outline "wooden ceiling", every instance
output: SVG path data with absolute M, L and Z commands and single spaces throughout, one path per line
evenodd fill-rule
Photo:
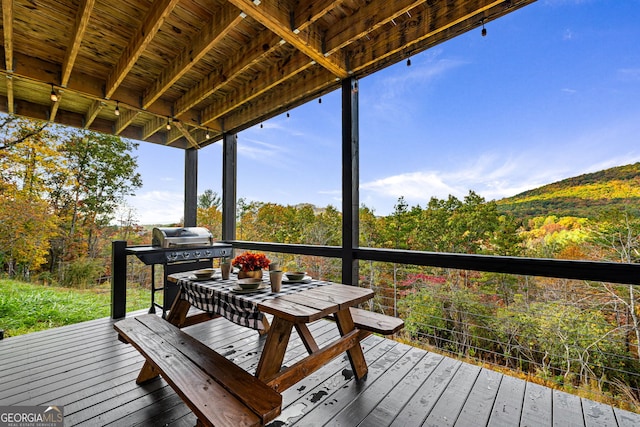
M 2 0 L 3 70 L 4 78 L 0 78 L 0 109 L 4 112 L 181 148 L 203 147 L 220 139 L 223 131 L 237 132 L 338 88 L 342 79 L 352 76 L 360 78 L 406 58 L 531 3 L 536 0 L 105 0 Z M 51 100 L 52 88 L 57 95 L 58 101 Z

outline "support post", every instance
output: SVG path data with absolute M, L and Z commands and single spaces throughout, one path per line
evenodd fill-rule
M 198 153 L 197 149 L 191 148 L 185 150 L 185 171 L 184 204 L 184 219 L 183 223 L 184 227 L 195 227 L 197 224 L 197 184 L 198 162 Z
M 112 241 L 112 248 L 111 283 L 111 318 L 114 319 L 124 318 L 126 315 L 126 278 L 127 274 L 126 255 L 126 251 L 127 241 Z
M 237 189 L 236 185 L 237 177 L 237 134 L 223 134 L 223 150 L 222 203 L 222 240 L 227 241 L 236 240 L 236 211 Z
M 358 285 L 359 275 L 357 260 L 354 259 L 354 249 L 359 246 L 359 116 L 358 93 L 358 80 L 353 76 L 342 81 L 342 283 L 350 285 Z

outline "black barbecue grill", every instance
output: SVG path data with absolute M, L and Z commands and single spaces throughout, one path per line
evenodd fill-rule
M 213 242 L 213 236 L 206 228 L 198 227 L 165 227 L 152 229 L 152 246 L 135 246 L 127 247 L 125 251 L 126 255 L 134 255 L 146 265 L 151 265 L 151 304 L 150 313 L 155 313 L 157 307 L 162 309 L 164 318 L 177 294 L 178 290 L 177 285 L 168 282 L 167 276 L 174 273 L 213 267 L 211 261 L 215 258 L 230 257 L 232 253 L 232 245 L 225 243 Z M 162 287 L 156 287 L 155 278 L 155 265 L 162 265 L 164 270 Z M 163 305 L 156 303 L 155 295 L 156 291 L 163 291 Z

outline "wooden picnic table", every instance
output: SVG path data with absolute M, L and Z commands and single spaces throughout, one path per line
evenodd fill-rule
M 121 340 L 136 347 L 146 359 L 137 379 L 137 383 L 144 383 L 162 375 L 198 417 L 198 425 L 217 426 L 263 425 L 275 418 L 281 411 L 282 397 L 280 393 L 314 372 L 342 353 L 347 353 L 354 375 L 358 379 L 364 379 L 368 371 L 360 342 L 371 333 L 393 334 L 403 327 L 403 322 L 399 319 L 355 308 L 374 296 L 373 290 L 306 278 L 300 283 L 283 283 L 281 292 L 275 293 L 266 288 L 248 294 L 234 289 L 237 279 L 197 281 L 190 271 L 169 276 L 180 288 L 165 321 L 152 313 L 120 321 L 114 325 Z M 252 328 L 267 336 L 255 374 L 251 375 L 207 346 L 179 329 L 192 323 L 187 316 L 192 306 L 205 312 L 196 316 L 198 321 L 222 316 L 238 324 Z M 322 318 L 334 318 L 340 337 L 322 347 L 318 346 L 307 325 Z M 291 366 L 283 367 L 284 356 L 294 327 L 308 351 L 307 356 Z M 273 315 L 271 326 L 267 320 L 266 314 Z
M 354 374 L 358 380 L 366 375 L 368 369 L 359 342 L 371 332 L 356 327 L 350 309 L 372 298 L 375 292 L 369 289 L 309 279 L 303 283 L 283 284 L 281 293 L 273 293 L 269 290 L 252 293 L 234 293 L 230 288 L 236 283 L 233 277 L 229 280 L 200 281 L 192 280 L 189 272 L 171 275 L 168 279 L 180 284 L 179 293 L 166 319 L 179 327 L 185 320 L 188 312 L 192 305 L 215 316 L 222 316 L 238 323 L 254 328 L 267 335 L 255 376 L 280 393 L 342 353 L 347 352 Z M 307 325 L 311 322 L 328 317 L 333 317 L 341 337 L 319 349 Z M 297 331 L 309 354 L 304 359 L 293 365 L 282 369 L 282 364 L 293 327 Z M 265 312 L 273 316 L 271 326 L 264 316 Z M 218 300 L 225 303 L 218 305 Z

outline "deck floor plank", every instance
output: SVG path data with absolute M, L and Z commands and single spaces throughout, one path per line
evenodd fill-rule
M 527 382 L 524 395 L 523 406 L 521 417 L 521 424 L 526 425 L 531 425 L 533 424 L 550 427 L 552 426 L 552 389 L 533 383 Z
M 445 427 L 454 425 L 466 401 L 481 370 L 479 366 L 467 364 L 462 364 L 453 377 L 450 385 L 446 388 L 423 424 L 423 426 Z
M 640 425 L 640 415 L 531 383 L 380 337 L 372 334 L 361 343 L 370 371 L 364 381 L 355 380 L 346 356 L 339 356 L 283 393 L 283 412 L 269 427 L 326 425 L 331 426 L 447 425 L 465 426 L 615 426 L 628 427 Z M 193 427 L 196 417 L 161 377 L 142 386 L 134 383 L 144 358 L 131 346 L 119 342 L 111 319 L 99 319 L 93 321 L 0 340 L 0 405 L 63 405 L 66 426 L 148 426 Z M 255 371 L 265 339 L 254 331 L 220 319 L 184 328 L 187 332 L 251 373 Z M 334 322 L 321 320 L 308 326 L 319 345 L 338 338 Z M 285 363 L 291 365 L 308 353 L 294 330 L 288 346 Z
M 483 368 L 480 372 L 458 416 L 454 425 L 458 427 L 462 427 L 474 425 L 478 425 L 482 426 L 487 425 L 499 387 L 502 375 L 498 372 Z
M 552 410 L 553 416 L 553 427 L 585 427 L 582 409 L 582 402 L 579 396 L 566 393 L 557 390 L 553 390 L 553 406 Z

